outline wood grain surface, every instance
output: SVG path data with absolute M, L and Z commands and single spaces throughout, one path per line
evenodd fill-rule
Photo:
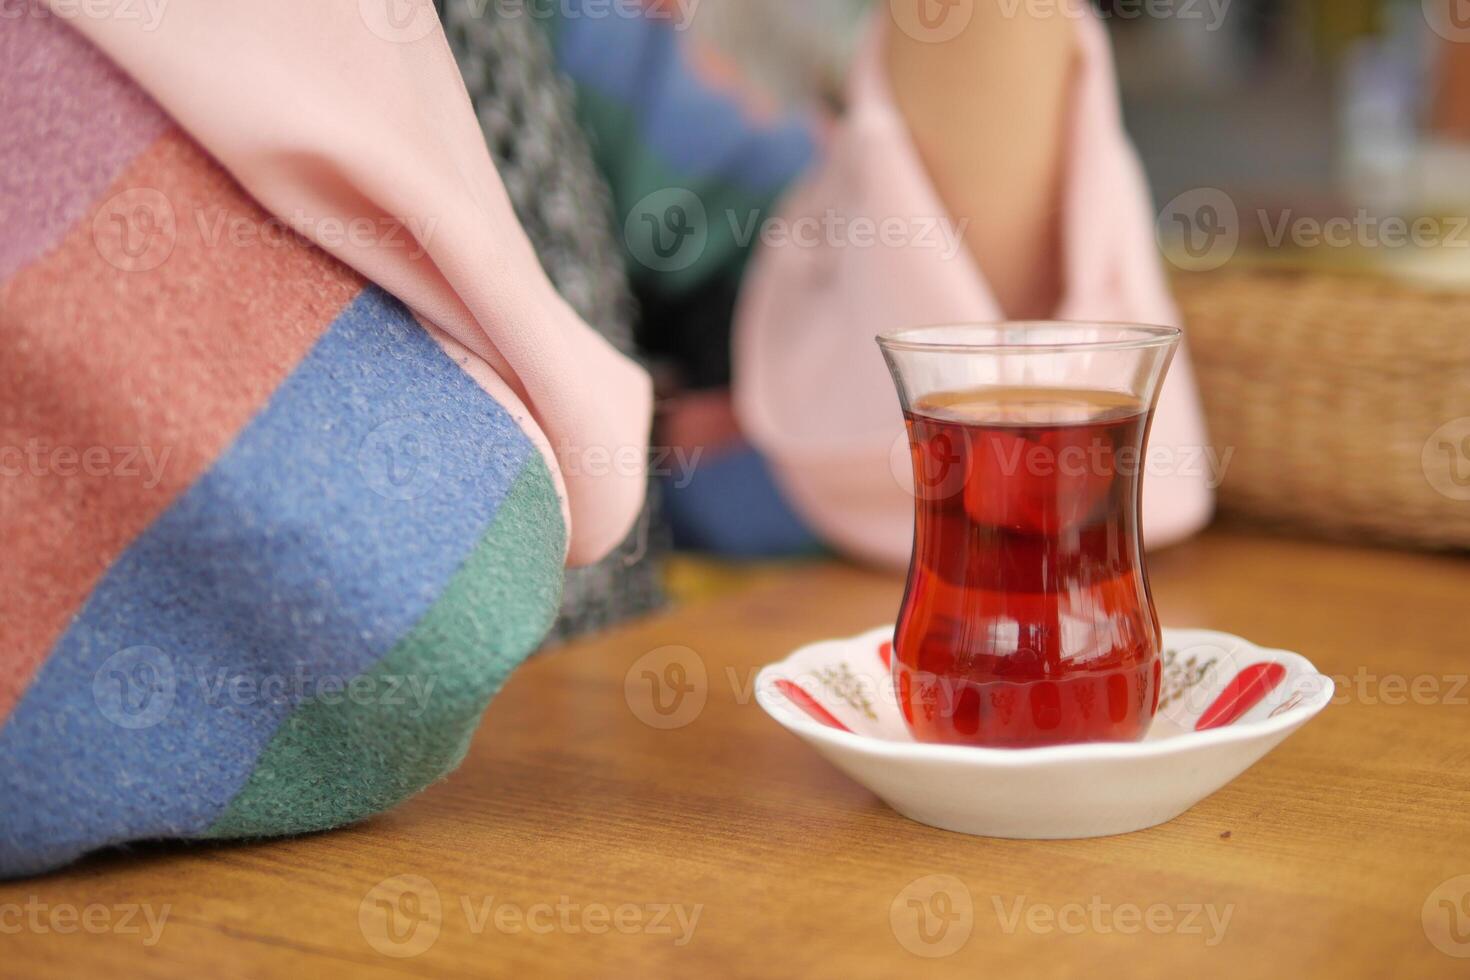
M 542 656 L 517 673 L 493 706 L 461 770 L 394 812 L 344 831 L 285 841 L 229 845 L 155 845 L 98 856 L 59 874 L 0 885 L 0 974 L 156 976 L 904 976 L 922 971 L 965 977 L 1453 977 L 1470 975 L 1469 930 L 1470 835 L 1470 561 L 1215 532 L 1153 558 L 1154 593 L 1166 625 L 1215 627 L 1302 653 L 1339 680 L 1338 702 L 1239 779 L 1167 826 L 1102 841 L 1024 842 L 972 838 L 929 829 L 900 818 L 766 717 L 750 696 L 755 669 L 809 640 L 859 631 L 892 618 L 902 586 L 896 579 L 823 562 L 756 576 L 748 587 Z M 668 646 L 687 647 L 686 700 L 667 718 L 652 711 L 639 659 Z

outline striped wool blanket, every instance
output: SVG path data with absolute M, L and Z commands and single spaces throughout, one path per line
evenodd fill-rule
M 541 638 L 558 608 L 566 531 L 549 468 L 510 413 L 463 367 L 464 350 L 425 329 L 399 301 L 276 220 L 110 61 L 59 19 L 27 17 L 0 29 L 0 79 L 8 131 L 0 158 L 5 233 L 0 252 L 0 633 L 0 875 L 45 870 L 100 845 L 137 839 L 282 834 L 340 825 L 390 806 L 455 767 L 492 693 Z

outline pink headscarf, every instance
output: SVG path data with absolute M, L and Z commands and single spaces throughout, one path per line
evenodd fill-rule
M 547 459 L 562 495 L 570 533 L 569 564 L 597 561 L 627 535 L 641 505 L 652 396 L 650 378 L 578 318 L 546 278 L 493 165 L 464 86 L 431 4 L 420 0 L 406 19 L 390 19 L 394 0 L 251 0 L 240 2 L 174 0 L 158 20 L 68 15 L 69 22 L 132 76 L 265 207 L 294 229 L 403 301 L 426 326 L 443 331 L 489 366 L 508 390 L 498 391 Z M 407 247 L 355 242 L 339 230 L 361 219 L 400 226 Z M 619 466 L 586 466 L 588 459 L 621 461 Z M 63 16 L 71 5 L 47 0 Z
M 927 240 L 890 245 L 878 238 L 868 248 L 826 241 L 813 248 L 768 248 L 758 253 L 743 287 L 735 334 L 734 395 L 742 430 L 770 461 L 787 499 L 824 539 L 854 557 L 900 569 L 908 562 L 913 528 L 910 456 L 894 388 L 873 339 L 877 334 L 920 324 L 998 321 L 1006 318 L 976 263 L 963 248 L 926 233 Z M 1061 197 L 1063 293 L 1055 319 L 1177 324 L 1179 318 L 1162 274 L 1147 183 L 1123 128 L 1107 34 L 1098 19 L 1088 14 L 1077 19 L 1078 67 L 1068 110 L 1065 174 Z M 849 106 L 823 164 L 791 195 L 782 211 L 789 222 L 831 214 L 880 220 L 894 215 L 956 228 L 927 173 L 882 69 L 883 18 L 879 16 L 849 78 Z M 1170 544 L 1198 532 L 1213 515 L 1213 494 L 1206 469 L 1195 462 L 1209 445 L 1188 351 L 1179 351 L 1162 391 L 1149 443 L 1174 465 L 1150 468 L 1143 485 L 1143 527 L 1150 548 Z

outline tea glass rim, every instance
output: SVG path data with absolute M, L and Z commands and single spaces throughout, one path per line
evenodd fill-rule
M 1021 320 L 1017 321 L 952 321 L 898 329 L 877 335 L 875 339 L 883 350 L 926 353 L 985 354 L 1047 354 L 1143 350 L 1176 344 L 1183 338 L 1182 330 L 1176 327 L 1123 321 L 1063 320 Z M 1122 332 L 1131 332 L 1137 336 L 1106 340 L 1048 341 L 1032 343 L 1012 341 L 992 342 L 917 339 L 915 335 L 931 334 L 957 330 L 989 330 L 997 332 L 1059 327 L 1081 330 L 1088 328 L 1112 328 Z

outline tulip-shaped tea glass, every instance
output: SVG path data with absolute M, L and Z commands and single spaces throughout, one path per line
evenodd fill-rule
M 925 327 L 878 337 L 896 384 L 907 424 L 914 472 L 915 534 L 907 588 L 895 635 L 892 670 L 901 710 L 916 740 L 1017 748 L 1075 742 L 1141 740 L 1158 708 L 1161 633 L 1146 577 L 1140 536 L 1141 486 L 1149 430 L 1157 395 L 1181 335 L 1176 329 L 1136 325 L 1039 322 Z

